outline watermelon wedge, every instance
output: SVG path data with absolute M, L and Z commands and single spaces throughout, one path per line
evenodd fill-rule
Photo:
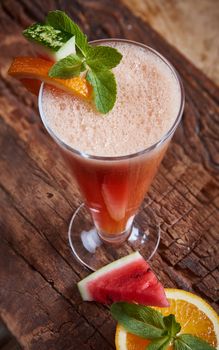
M 138 251 L 111 263 L 98 270 L 79 282 L 78 286 L 82 299 L 88 301 L 96 301 L 105 304 L 110 304 L 114 302 L 121 301 L 135 302 L 144 305 L 163 307 L 170 306 L 166 298 L 164 288 L 150 268 L 148 264 L 140 254 Z
M 104 181 L 102 185 L 102 194 L 105 204 L 110 215 L 113 220 L 118 221 L 119 221 L 125 218 L 126 213 L 126 209 L 128 205 L 128 194 L 129 196 L 127 180 L 126 179 L 122 179 L 117 175 L 110 174 L 105 176 L 104 177 Z
M 38 54 L 42 57 L 56 62 L 57 61 L 62 59 L 71 54 L 76 54 L 75 45 L 75 36 L 66 32 L 56 29 L 52 26 L 45 24 L 35 23 L 23 31 L 23 35 L 30 41 L 31 41 L 36 52 Z

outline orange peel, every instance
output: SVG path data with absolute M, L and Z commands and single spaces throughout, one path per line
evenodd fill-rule
M 78 76 L 68 79 L 53 78 L 49 77 L 48 73 L 54 62 L 37 57 L 15 57 L 8 70 L 8 74 L 22 82 L 28 90 L 37 95 L 39 91 L 40 85 L 40 81 L 48 83 L 55 86 L 60 89 L 78 96 L 85 99 L 89 100 L 91 98 L 92 88 L 88 81 L 83 77 Z

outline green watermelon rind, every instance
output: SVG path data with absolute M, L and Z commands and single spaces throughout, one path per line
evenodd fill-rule
M 27 28 L 23 31 L 23 35 L 29 40 L 38 44 L 41 46 L 45 47 L 51 51 L 56 52 L 70 39 L 72 35 L 70 34 L 54 28 L 52 26 L 44 24 L 36 23 L 34 23 L 34 24 Z
M 41 54 L 45 54 L 48 58 L 56 62 L 62 59 L 71 54 L 76 54 L 75 43 L 75 36 L 61 31 L 56 29 L 49 25 L 40 24 L 36 23 L 23 31 L 23 35 L 29 40 L 30 40 L 37 53 Z
M 75 46 L 75 36 L 73 36 L 64 44 L 63 45 L 58 51 L 54 53 L 54 57 L 56 61 L 58 61 L 62 59 L 71 54 L 75 54 L 76 53 Z
M 103 267 L 98 270 L 85 278 L 79 282 L 78 283 L 77 285 L 82 298 L 85 301 L 92 301 L 93 299 L 89 292 L 89 290 L 88 286 L 89 282 L 93 281 L 98 278 L 107 274 L 112 271 L 114 271 L 133 262 L 137 262 L 138 260 L 142 260 L 143 258 L 138 251 L 135 252 L 130 254 Z

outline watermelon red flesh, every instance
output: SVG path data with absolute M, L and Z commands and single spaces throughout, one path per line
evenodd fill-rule
M 84 300 L 94 300 L 104 304 L 110 304 L 117 301 L 121 301 L 136 302 L 143 305 L 165 307 L 169 305 L 165 295 L 164 289 L 162 285 L 151 270 L 148 264 L 138 252 L 131 255 L 135 258 L 133 259 L 128 259 L 127 264 L 124 257 L 124 263 L 116 268 L 112 268 L 114 263 L 108 265 L 110 270 L 107 272 L 107 266 L 104 268 L 106 272 L 102 274 L 100 273 L 95 279 L 95 274 L 97 275 L 101 270 L 88 277 L 88 278 L 83 287 L 83 281 L 81 281 L 82 287 L 86 289 L 86 293 L 82 296 Z M 81 289 L 80 285 L 78 289 Z
M 104 178 L 104 181 L 102 185 L 102 195 L 109 214 L 110 214 L 111 218 L 116 221 L 119 221 L 125 218 L 126 212 L 128 205 L 128 194 L 129 196 L 127 179 L 126 179 L 124 175 L 122 178 L 121 174 L 119 177 L 117 173 L 115 175 L 113 174 L 106 175 Z

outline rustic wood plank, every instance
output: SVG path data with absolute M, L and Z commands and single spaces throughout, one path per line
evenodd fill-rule
M 31 54 L 31 46 L 22 37 L 20 33 L 23 28 L 34 21 L 43 19 L 48 10 L 59 8 L 65 9 L 86 31 L 90 39 L 105 37 L 123 37 L 143 42 L 157 49 L 173 62 L 182 75 L 186 90 L 186 107 L 183 119 L 143 206 L 146 220 L 149 206 L 153 209 L 162 230 L 162 239 L 159 251 L 152 261 L 152 266 L 166 286 L 182 288 L 196 292 L 204 297 L 216 308 L 219 299 L 218 284 L 218 251 L 216 250 L 218 238 L 219 177 L 218 172 L 219 95 L 217 87 L 173 48 L 165 43 L 149 26 L 136 17 L 117 0 L 96 1 L 92 0 L 70 2 L 50 0 L 46 2 L 21 0 L 3 0 L 0 5 L 0 21 L 2 29 L 0 33 L 1 64 L 0 97 L 0 206 L 1 210 L 0 229 L 3 240 L 0 245 L 1 286 L 0 291 L 1 300 L 0 307 L 1 317 L 25 349 L 48 349 L 52 348 L 61 349 L 100 349 L 113 349 L 115 325 L 107 309 L 98 305 L 81 302 L 75 283 L 88 273 L 73 258 L 67 243 L 67 225 L 72 212 L 80 202 L 80 195 L 58 152 L 58 148 L 43 129 L 38 116 L 36 99 L 26 92 L 25 88 L 7 75 L 7 68 L 13 55 Z
M 219 71 L 218 60 L 219 44 L 218 40 L 219 24 L 219 10 L 218 1 L 212 0 L 203 0 L 194 2 L 190 0 L 179 1 L 171 0 L 122 0 L 132 11 L 135 14 L 139 16 L 148 23 L 172 45 L 178 49 L 183 54 L 197 67 L 203 71 L 212 80 L 219 85 Z
M 25 257 L 20 255 L 12 246 L 5 242 L 0 242 L 5 253 L 0 255 L 0 261 L 2 269 L 0 285 L 1 289 L 1 296 L 4 300 L 4 307 L 0 308 L 3 319 L 10 325 L 10 330 L 15 333 L 22 346 L 26 349 L 40 349 L 44 350 L 55 349 L 92 349 L 92 343 L 95 342 L 96 346 L 102 343 L 106 349 L 113 349 L 110 345 L 105 342 L 98 331 L 72 308 L 71 303 L 49 283 L 39 271 L 37 271 L 35 266 L 29 264 Z M 12 282 L 10 285 L 8 282 L 9 275 Z M 16 323 L 19 318 L 20 322 Z

